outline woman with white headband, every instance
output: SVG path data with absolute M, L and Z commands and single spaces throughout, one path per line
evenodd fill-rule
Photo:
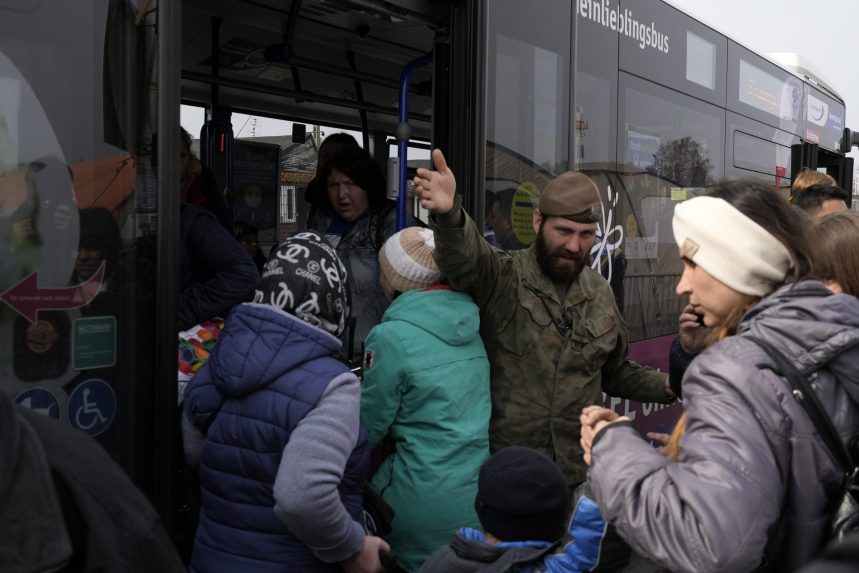
M 720 184 L 707 194 L 677 205 L 672 225 L 684 267 L 676 292 L 689 298 L 694 310 L 713 331 L 714 343 L 695 358 L 682 380 L 685 414 L 673 436 L 675 448 L 664 457 L 637 434 L 627 419 L 603 408 L 589 407 L 582 414 L 582 440 L 591 485 L 605 517 L 636 550 L 673 571 L 746 573 L 766 563 L 767 571 L 791 572 L 812 558 L 826 540 L 830 508 L 841 492 L 843 475 L 802 406 L 794 398 L 773 359 L 751 337 L 765 341 L 780 351 L 809 381 L 846 444 L 859 435 L 859 301 L 853 296 L 833 293 L 820 282 L 810 279 L 812 260 L 805 221 L 776 193 L 764 183 L 743 181 Z

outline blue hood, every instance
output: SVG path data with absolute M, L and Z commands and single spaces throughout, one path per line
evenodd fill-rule
M 265 304 L 245 303 L 234 308 L 228 317 L 223 331 L 208 363 L 215 386 L 225 397 L 239 397 L 249 394 L 267 386 L 287 372 L 308 361 L 321 357 L 337 355 L 342 345 L 336 337 L 277 308 Z

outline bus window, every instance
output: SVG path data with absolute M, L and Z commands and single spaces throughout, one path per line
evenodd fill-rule
M 800 136 L 800 128 L 802 124 L 801 109 L 803 97 L 803 84 L 801 80 L 770 62 L 733 42 L 729 42 L 729 60 L 727 82 L 727 106 L 730 110 Z
M 699 98 L 719 106 L 725 106 L 724 84 L 726 75 L 727 41 L 725 37 L 673 7 L 660 0 L 640 0 L 633 3 L 624 3 L 620 14 L 624 17 L 618 33 L 620 46 L 620 69 Z
M 83 10 L 77 4 L 51 0 L 33 3 L 26 11 L 0 6 L 0 229 L 0 360 L 0 388 L 19 404 L 56 419 L 96 438 L 143 490 L 152 495 L 158 481 L 177 479 L 171 471 L 173 444 L 157 443 L 167 419 L 175 417 L 176 398 L 169 385 L 163 395 L 166 403 L 156 404 L 156 384 L 155 361 L 155 240 L 158 187 L 153 162 L 153 138 L 158 119 L 155 56 L 157 10 L 141 11 L 131 2 L 94 1 Z
M 570 167 L 570 91 L 572 5 L 568 0 L 557 0 L 535 3 L 524 3 L 512 0 L 487 3 L 487 22 L 489 49 L 487 56 L 486 165 L 483 208 L 492 205 L 496 191 L 511 187 L 516 190 L 511 217 L 512 228 L 517 242 L 528 246 L 535 238 L 532 223 L 533 210 L 540 192 L 547 182 Z M 485 212 L 474 213 L 479 222 L 485 217 Z
M 763 174 L 782 177 L 790 173 L 790 148 L 737 130 L 733 135 L 733 166 Z
M 617 34 L 578 12 L 576 44 L 579 56 L 576 61 L 575 94 L 575 161 L 577 169 L 597 169 L 600 164 L 614 164 L 617 160 L 616 146 L 617 114 L 617 87 L 618 47 Z
M 675 203 L 701 191 L 703 187 L 723 177 L 725 110 L 624 73 L 620 73 L 620 106 L 618 144 L 620 152 L 617 185 L 621 198 L 608 208 L 613 211 L 611 219 L 624 235 L 627 264 L 625 282 L 625 312 L 632 341 L 673 333 L 676 328 L 676 320 L 682 305 L 673 288 L 680 271 L 680 264 L 671 229 L 671 219 Z
M 408 212 L 425 224 L 429 226 L 429 211 L 421 207 L 420 202 L 415 196 L 413 179 L 419 167 L 432 169 L 430 143 L 413 140 L 408 143 L 407 158 L 408 158 L 406 207 Z M 388 158 L 386 174 L 387 197 L 391 200 L 396 202 L 399 189 L 399 171 L 398 144 L 396 139 L 388 138 L 386 141 Z

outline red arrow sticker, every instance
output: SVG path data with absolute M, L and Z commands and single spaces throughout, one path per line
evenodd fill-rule
M 105 262 L 99 268 L 90 279 L 83 283 L 71 287 L 49 288 L 39 288 L 38 283 L 37 272 L 32 273 L 8 289 L 0 295 L 0 299 L 33 324 L 37 322 L 37 315 L 40 310 L 65 310 L 79 308 L 87 305 L 99 293 L 105 272 Z

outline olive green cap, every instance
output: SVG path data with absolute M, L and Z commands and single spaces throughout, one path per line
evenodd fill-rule
M 587 176 L 578 172 L 569 171 L 562 174 L 548 183 L 541 194 L 538 207 L 543 216 L 557 216 L 581 223 L 596 223 L 599 219 L 601 200 L 599 191 L 595 183 Z

